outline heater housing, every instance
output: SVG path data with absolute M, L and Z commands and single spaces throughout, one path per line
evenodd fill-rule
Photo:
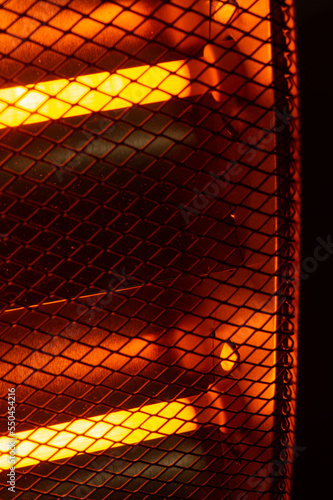
M 0 67 L 0 211 L 0 350 L 1 403 L 0 474 L 1 499 L 155 499 L 168 498 L 252 500 L 290 497 L 292 465 L 299 451 L 294 445 L 294 432 L 299 272 L 299 182 L 297 91 L 293 4 L 285 0 L 192 1 L 118 0 L 111 2 L 96 0 L 10 0 L 1 2 Z

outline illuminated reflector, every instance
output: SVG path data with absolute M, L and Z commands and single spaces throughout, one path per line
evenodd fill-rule
M 0 470 L 8 470 L 11 466 L 20 467 L 30 466 L 46 460 L 53 461 L 68 458 L 81 453 L 94 453 L 113 447 L 136 444 L 146 440 L 151 440 L 177 434 L 193 431 L 198 428 L 196 412 L 187 399 L 182 399 L 170 403 L 162 402 L 145 406 L 139 409 L 123 410 L 111 413 L 50 426 L 17 433 L 14 437 L 0 437 Z
M 167 101 L 174 97 L 182 98 L 207 92 L 209 88 L 204 83 L 191 84 L 191 79 L 206 67 L 203 63 L 183 60 L 160 63 L 155 66 L 143 66 L 118 70 L 114 75 L 107 72 L 80 76 L 72 80 L 63 79 L 52 81 L 42 82 L 32 85 L 0 89 L 0 128 L 14 127 L 52 120 L 57 120 L 99 112 L 131 107 L 135 104 L 145 105 L 154 103 Z
M 226 3 L 221 1 L 216 1 L 212 2 L 212 15 L 213 19 L 222 24 L 228 24 L 231 20 L 236 12 L 238 5 L 235 0 L 229 0 L 230 3 Z

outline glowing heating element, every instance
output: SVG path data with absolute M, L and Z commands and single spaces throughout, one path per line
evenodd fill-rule
M 62 79 L 38 83 L 34 85 L 22 86 L 0 89 L 0 128 L 14 127 L 90 114 L 94 112 L 100 112 L 131 107 L 135 104 L 145 105 L 167 101 L 174 97 L 182 98 L 207 92 L 210 88 L 202 83 L 195 83 L 190 81 L 207 68 L 205 62 L 180 60 L 158 64 L 154 66 L 142 66 L 118 70 L 113 74 L 106 72 L 79 76 L 75 79 Z M 206 77 L 207 84 L 209 79 Z
M 145 406 L 140 409 L 124 410 L 111 413 L 64 423 L 17 433 L 14 437 L 0 437 L 0 470 L 8 470 L 11 466 L 20 467 L 30 466 L 46 460 L 54 461 L 71 457 L 81 453 L 95 453 L 109 448 L 140 443 L 144 440 L 151 440 L 177 434 L 193 431 L 198 428 L 195 410 L 186 398 L 171 403 L 163 402 Z

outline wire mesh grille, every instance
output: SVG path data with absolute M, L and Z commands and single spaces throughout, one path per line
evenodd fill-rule
M 288 448 L 288 425 L 293 339 L 293 165 L 291 81 L 289 77 L 289 32 L 285 32 L 290 11 L 283 1 L 190 1 L 11 0 L 1 1 L 0 68 L 1 205 L 0 278 L 1 293 L 0 338 L 1 409 L 0 468 L 1 499 L 122 499 L 171 498 L 253 500 L 285 497 Z M 8 470 L 15 463 L 15 491 L 8 491 Z M 8 409 L 16 422 L 14 437 L 8 436 Z M 9 408 L 9 394 L 15 389 L 15 404 Z M 10 453 L 12 438 L 16 438 L 12 463 Z

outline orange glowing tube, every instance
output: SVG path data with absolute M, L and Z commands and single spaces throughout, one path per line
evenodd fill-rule
M 144 440 L 151 440 L 171 435 L 192 431 L 198 428 L 195 409 L 189 403 L 187 399 L 170 402 L 162 402 L 145 406 L 140 409 L 122 410 L 104 415 L 49 426 L 17 433 L 13 438 L 7 436 L 0 438 L 0 470 L 8 470 L 13 465 L 20 468 L 37 464 L 42 461 L 53 461 L 71 457 L 81 453 L 95 453 L 109 448 L 140 443 Z
M 144 105 L 167 101 L 176 96 L 181 98 L 206 92 L 209 88 L 203 84 L 191 85 L 191 81 L 194 62 L 180 60 L 158 64 L 154 66 L 141 66 L 132 68 L 122 69 L 113 74 L 105 72 L 95 74 L 83 75 L 71 80 L 63 79 L 52 81 L 41 82 L 34 85 L 22 86 L 4 89 L 0 89 L 0 128 L 14 127 L 52 120 L 62 119 L 94 113 L 130 107 L 136 104 Z M 198 72 L 197 65 L 202 70 L 205 66 L 202 62 L 197 62 L 194 77 Z

